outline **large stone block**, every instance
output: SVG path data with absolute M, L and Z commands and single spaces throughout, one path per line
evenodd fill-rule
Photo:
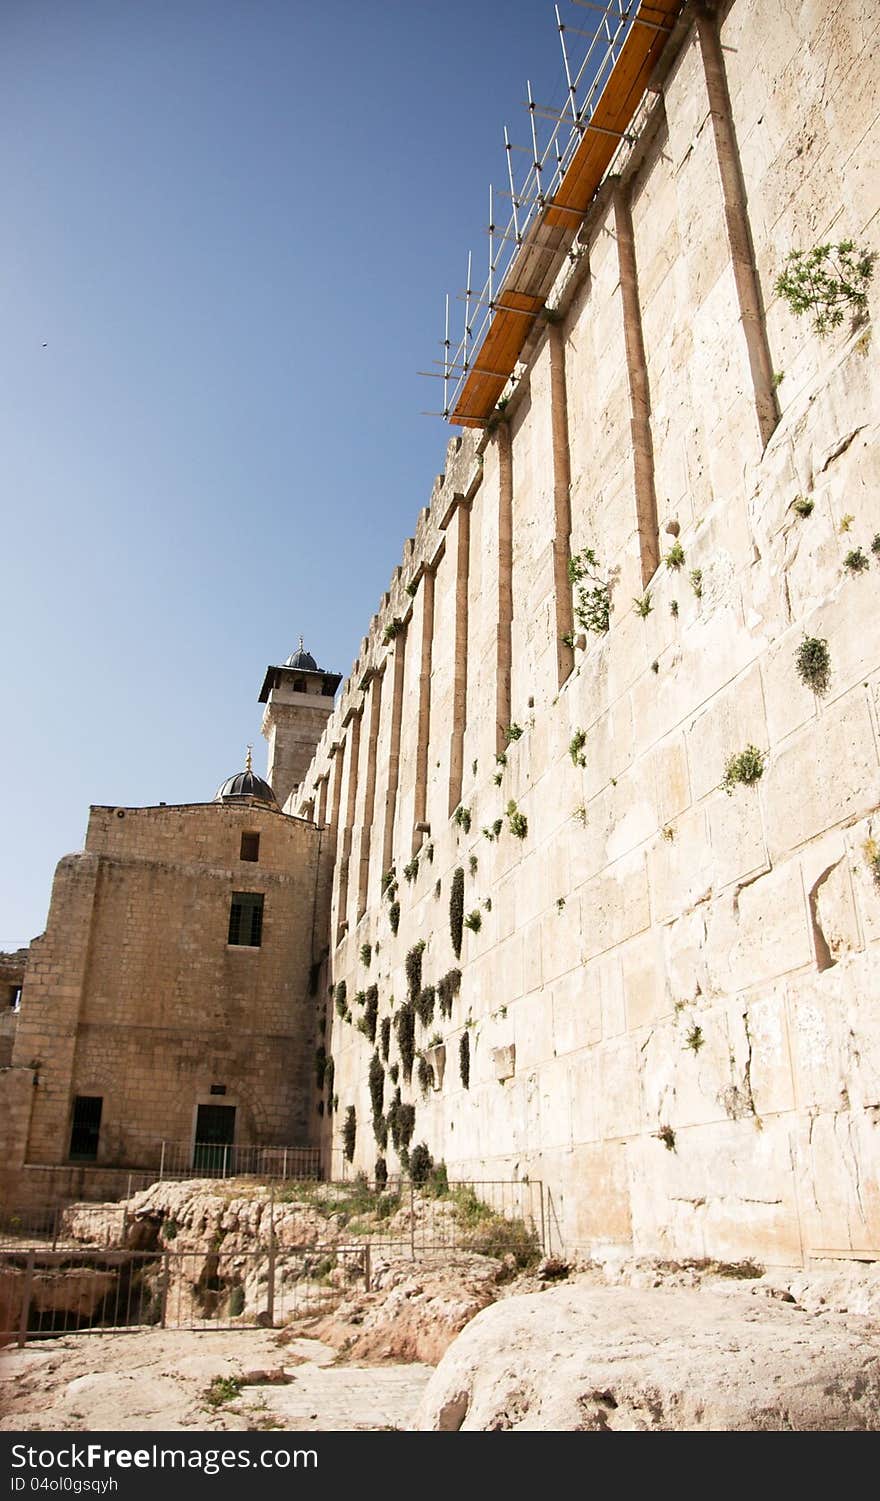
M 774 862 L 810 838 L 839 823 L 866 815 L 880 805 L 880 769 L 867 698 L 863 690 L 854 690 L 790 738 L 770 762 L 761 784 L 770 854 Z

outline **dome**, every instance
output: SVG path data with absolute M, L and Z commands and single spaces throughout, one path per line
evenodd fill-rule
M 298 649 L 286 659 L 285 666 L 296 669 L 319 672 L 315 659 L 304 647 L 303 637 L 300 637 Z
M 229 777 L 222 783 L 214 797 L 214 801 L 226 802 L 233 800 L 253 799 L 277 808 L 277 801 L 270 785 L 253 772 L 251 762 L 251 750 L 249 746 L 245 769 Z

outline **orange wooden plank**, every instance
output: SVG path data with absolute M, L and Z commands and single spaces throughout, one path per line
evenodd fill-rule
M 617 137 L 626 131 L 644 94 L 653 69 L 672 30 L 683 0 L 655 0 L 649 4 L 643 3 L 595 109 L 591 123 L 603 129 L 585 132 L 553 202 L 536 223 L 570 229 L 572 239 L 577 225 L 575 216 L 584 214 L 619 144 Z M 475 357 L 506 375 L 490 377 L 472 371 L 463 387 L 450 420 L 465 426 L 482 426 L 491 414 L 527 339 L 534 320 L 509 309 L 537 312 L 543 306 L 542 299 L 524 290 L 501 293 L 505 306 L 497 310 Z M 663 27 L 662 32 L 638 24 L 639 18 Z

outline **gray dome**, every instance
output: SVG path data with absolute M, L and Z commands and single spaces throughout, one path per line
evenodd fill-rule
M 279 805 L 269 784 L 249 768 L 226 779 L 219 788 L 213 800 L 224 802 L 234 800 L 254 799 L 274 807 Z
M 304 647 L 301 637 L 300 644 L 297 650 L 288 657 L 285 664 L 287 667 L 310 671 L 319 671 L 315 659 Z

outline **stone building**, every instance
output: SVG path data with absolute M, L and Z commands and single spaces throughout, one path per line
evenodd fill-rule
M 50 928 L 27 971 L 13 1069 L 0 1077 L 15 1142 L 29 1113 L 28 1161 L 64 1161 L 76 1096 L 107 1098 L 108 1152 L 120 1069 L 144 1106 L 150 1093 L 184 1139 L 215 1081 L 225 1084 L 249 1130 L 320 1140 L 326 1172 L 397 1168 L 420 1141 L 459 1178 L 544 1180 L 558 1231 L 569 1245 L 793 1264 L 812 1254 L 880 1255 L 880 698 L 878 350 L 870 331 L 880 277 L 870 282 L 867 306 L 823 336 L 777 290 L 788 253 L 833 243 L 880 251 L 878 153 L 880 14 L 859 0 L 781 8 L 768 0 L 658 1 L 637 11 L 646 35 L 640 69 L 612 73 L 629 112 L 582 144 L 596 184 L 581 208 L 549 204 L 505 291 L 513 369 L 473 375 L 456 414 L 462 426 L 336 702 L 326 675 L 300 653 L 268 672 L 263 691 L 272 783 L 284 807 L 94 811 L 90 847 L 59 874 L 57 933 L 87 933 L 96 898 L 123 919 L 110 868 L 139 891 L 166 832 L 175 862 L 189 859 L 195 829 L 213 853 L 132 951 L 122 990 L 117 922 L 98 926 L 104 940 L 63 957 Z M 261 990 L 298 1070 L 296 1091 L 276 1071 L 249 1070 L 238 1032 L 253 1018 L 240 977 L 254 957 L 228 953 L 223 938 L 233 891 L 257 893 L 298 913 L 314 876 L 315 916 Z M 184 971 L 204 976 L 192 1050 L 169 1054 L 168 1031 Z M 239 835 L 281 831 L 265 879 L 241 881 Z M 171 931 L 175 947 L 146 1024 L 138 975 Z M 123 1010 L 112 1050 L 104 1046 L 108 996 L 120 993 Z M 144 1024 L 154 1049 L 143 1069 L 128 1033 Z M 332 1083 L 307 1064 L 317 1048 L 333 1060 Z M 130 858 L 114 841 L 132 824 Z
M 239 1163 L 260 1167 L 259 1149 L 308 1147 L 314 1136 L 312 1085 L 315 1047 L 314 940 L 325 924 L 327 881 L 321 831 L 310 821 L 282 812 L 270 785 L 253 773 L 249 749 L 245 770 L 225 780 L 212 802 L 140 808 L 92 807 L 84 852 L 62 859 L 56 873 L 46 933 L 31 944 L 9 1075 L 16 1083 L 18 1165 L 204 1169 Z M 304 738 L 327 718 L 318 711 L 281 710 L 271 731 L 274 762 L 295 768 Z M 302 653 L 331 696 L 339 677 L 318 673 L 311 658 Z M 286 682 L 290 667 L 269 670 Z

